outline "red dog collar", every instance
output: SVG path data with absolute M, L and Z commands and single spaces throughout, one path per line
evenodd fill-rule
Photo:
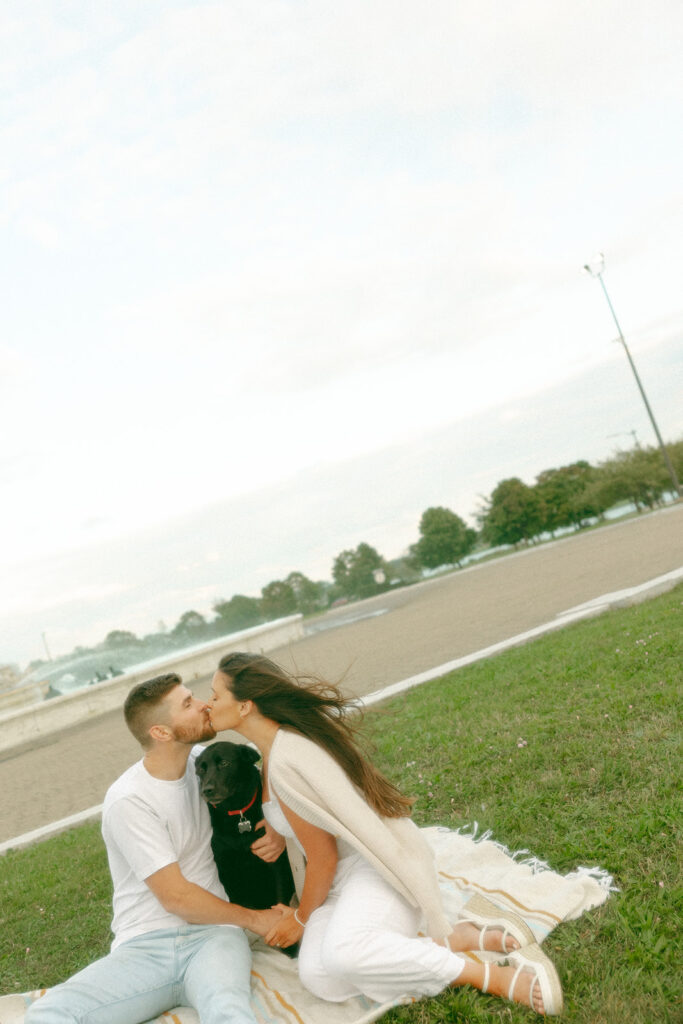
M 250 802 L 243 808 L 239 810 L 230 810 L 226 812 L 230 816 L 238 815 L 243 816 L 246 811 L 250 809 L 253 804 L 255 803 L 258 792 L 258 788 L 254 794 Z

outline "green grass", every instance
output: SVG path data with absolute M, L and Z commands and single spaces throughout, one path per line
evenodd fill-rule
M 83 826 L 21 851 L 10 851 L 0 859 L 0 973 L 2 992 L 21 991 L 53 985 L 108 951 L 111 940 L 109 929 L 111 917 L 111 886 L 106 855 L 98 823 Z
M 683 1021 L 679 932 L 682 906 L 680 824 L 680 690 L 683 643 L 683 586 L 666 595 L 565 629 L 425 685 L 368 713 L 366 723 L 377 763 L 408 792 L 418 797 L 414 815 L 418 823 L 457 826 L 476 820 L 511 848 L 527 847 L 560 871 L 595 863 L 611 871 L 621 890 L 599 909 L 556 929 L 545 943 L 563 978 L 567 1024 L 648 1024 Z M 3 991 L 19 991 L 55 983 L 109 949 L 110 883 L 97 825 L 84 827 L 0 859 L 0 974 Z M 386 1024 L 524 1022 L 535 1018 L 528 1011 L 463 988 L 388 1014 Z

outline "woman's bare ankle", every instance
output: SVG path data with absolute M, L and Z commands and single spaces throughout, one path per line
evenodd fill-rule
M 520 948 L 519 942 L 511 935 L 507 933 L 507 944 L 504 943 L 505 937 L 504 929 L 490 925 L 481 927 L 469 921 L 461 921 L 454 928 L 448 937 L 447 943 L 452 952 L 463 952 L 481 949 L 480 940 L 482 932 L 484 932 L 484 950 L 504 955 L 514 952 Z
M 467 983 L 477 989 L 507 1000 L 510 994 L 510 987 L 517 968 L 510 966 L 504 966 L 492 962 L 488 964 L 488 977 L 485 990 L 486 966 L 479 962 L 467 961 L 460 974 L 451 984 L 453 988 Z M 531 1008 L 542 1014 L 544 1009 L 539 985 L 534 989 L 535 978 L 532 970 L 524 969 L 517 977 L 512 994 L 512 1001 Z

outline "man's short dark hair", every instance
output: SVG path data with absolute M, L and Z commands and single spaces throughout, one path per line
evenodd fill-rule
M 167 673 L 139 683 L 129 693 L 124 704 L 124 716 L 129 729 L 144 748 L 150 745 L 149 729 L 155 724 L 154 718 L 160 704 L 170 691 L 182 683 L 181 677 L 175 673 Z

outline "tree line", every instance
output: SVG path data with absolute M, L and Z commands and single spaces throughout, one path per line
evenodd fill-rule
M 623 503 L 631 503 L 638 511 L 653 509 L 662 503 L 663 496 L 672 489 L 671 481 L 659 448 L 637 446 L 633 450 L 621 452 L 594 467 L 584 460 L 562 467 L 541 472 L 532 485 L 525 484 L 518 478 L 503 480 L 496 487 L 489 498 L 484 500 L 477 516 L 482 540 L 492 545 L 518 544 L 522 542 L 532 542 L 545 535 L 554 536 L 557 530 L 569 528 L 580 529 L 596 520 L 603 520 L 608 509 Z M 683 468 L 683 440 L 667 446 L 669 454 L 679 476 Z
M 607 510 L 621 503 L 632 503 L 638 511 L 655 508 L 672 486 L 659 449 L 637 446 L 594 466 L 584 460 L 540 472 L 530 485 L 515 477 L 500 481 L 488 497 L 483 497 L 476 513 L 477 530 L 467 525 L 460 515 L 445 506 L 425 509 L 418 525 L 419 538 L 402 556 L 387 561 L 372 545 L 362 541 L 356 548 L 343 550 L 333 559 L 330 581 L 314 581 L 299 571 L 291 571 L 283 580 L 273 580 L 262 588 L 259 597 L 238 594 L 213 602 L 211 619 L 194 610 L 185 611 L 170 631 L 164 627 L 142 638 L 127 630 L 112 630 L 96 648 L 77 647 L 68 658 L 98 653 L 118 657 L 128 664 L 297 613 L 312 615 L 338 603 L 370 597 L 399 585 L 405 585 L 421 579 L 426 571 L 445 566 L 458 566 L 477 549 L 534 543 L 568 529 L 578 530 L 603 519 Z M 672 461 L 683 478 L 683 440 L 667 446 Z M 36 660 L 29 668 L 45 664 Z

